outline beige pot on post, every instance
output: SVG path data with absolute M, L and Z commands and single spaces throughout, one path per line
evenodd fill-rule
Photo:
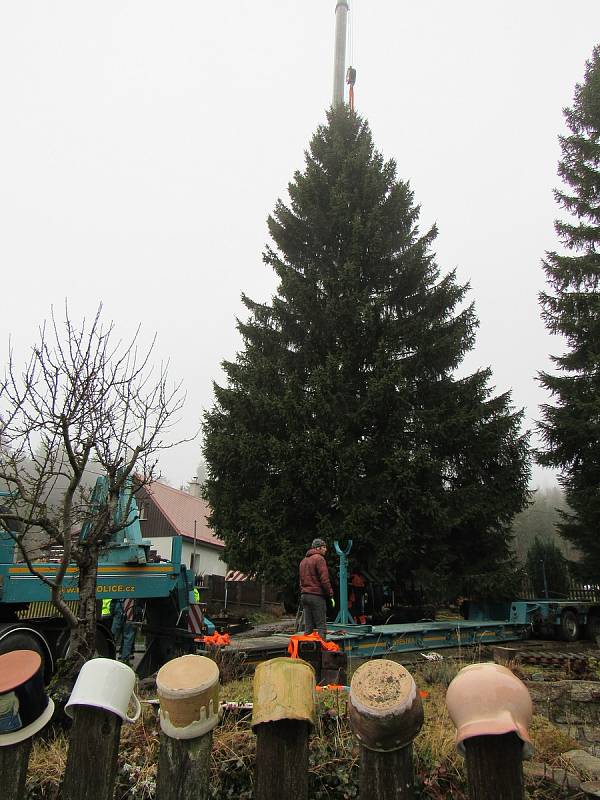
M 266 661 L 258 665 L 255 669 L 252 726 L 254 728 L 263 723 L 285 720 L 307 721 L 313 727 L 316 721 L 315 698 L 315 672 L 312 666 L 303 660 L 281 657 Z
M 156 682 L 160 705 L 160 725 L 164 733 L 173 739 L 190 739 L 200 737 L 212 730 L 218 722 L 219 702 L 219 670 L 214 660 L 198 655 L 186 655 L 167 662 L 158 672 Z

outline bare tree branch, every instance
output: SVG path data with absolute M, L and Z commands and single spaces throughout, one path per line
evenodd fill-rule
M 50 321 L 39 326 L 39 334 L 22 371 L 17 370 L 10 342 L 6 370 L 0 381 L 0 480 L 16 491 L 0 509 L 0 528 L 11 533 L 21 560 L 51 591 L 53 602 L 73 630 L 72 645 L 89 655 L 93 641 L 97 563 L 101 550 L 108 546 L 111 538 L 130 523 L 131 500 L 126 505 L 119 518 L 119 497 L 135 474 L 138 487 L 158 478 L 158 454 L 178 443 L 166 440 L 186 400 L 180 384 L 169 385 L 167 363 L 155 369 L 152 363 L 156 337 L 145 350 L 141 347 L 139 326 L 128 342 L 116 338 L 113 323 L 103 323 L 101 304 L 91 319 L 74 324 L 66 302 L 62 320 L 51 310 Z M 31 551 L 31 541 L 38 537 L 62 548 L 55 576 L 43 575 Z M 72 559 L 79 565 L 79 612 L 76 617 L 62 599 L 62 584 Z M 102 504 L 93 503 L 83 480 L 92 463 L 107 479 L 107 495 Z M 19 533 L 10 528 L 16 525 L 22 526 Z M 76 533 L 85 528 L 85 538 Z

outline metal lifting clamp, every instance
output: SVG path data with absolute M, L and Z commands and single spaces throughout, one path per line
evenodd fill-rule
M 334 544 L 335 550 L 339 557 L 340 566 L 339 567 L 339 609 L 334 623 L 349 624 L 353 624 L 356 622 L 349 612 L 348 601 L 348 585 L 347 562 L 347 557 L 351 550 L 353 540 L 349 540 L 345 549 L 341 548 L 339 542 L 335 539 Z

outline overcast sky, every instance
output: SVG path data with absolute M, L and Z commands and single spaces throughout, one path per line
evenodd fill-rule
M 265 301 L 276 291 L 274 276 L 261 260 L 268 234 L 265 220 L 303 160 L 303 152 L 331 101 L 335 0 L 91 1 L 0 0 L 0 225 L 2 359 L 10 333 L 22 355 L 35 338 L 38 324 L 67 297 L 74 317 L 92 313 L 99 301 L 125 337 L 141 322 L 147 340 L 158 334 L 157 358 L 170 358 L 172 376 L 184 380 L 188 397 L 178 436 L 190 435 L 212 400 L 212 380 L 222 381 L 221 360 L 233 358 L 240 345 L 234 318 L 245 315 L 239 293 Z M 470 282 L 480 324 L 476 347 L 465 363 L 468 369 L 491 365 L 497 391 L 512 389 L 515 405 L 525 407 L 531 427 L 545 398 L 534 378 L 561 344 L 548 336 L 540 320 L 536 294 L 545 286 L 540 258 L 557 244 L 552 223 L 558 212 L 552 196 L 559 153 L 557 135 L 565 130 L 562 113 L 600 36 L 600 4 L 595 0 L 454 0 L 350 0 L 357 109 L 369 120 L 378 149 L 397 161 L 399 178 L 408 179 L 422 208 L 422 231 L 436 221 L 440 231 L 436 249 L 442 271 L 456 267 L 460 281 Z M 165 454 L 162 472 L 176 486 L 194 476 L 201 454 L 198 440 Z M 543 486 L 553 477 L 536 469 L 535 483 Z

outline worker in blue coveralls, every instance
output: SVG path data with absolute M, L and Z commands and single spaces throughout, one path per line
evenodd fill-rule
M 113 620 L 111 630 L 113 638 L 118 650 L 120 641 L 120 651 L 119 660 L 125 663 L 129 663 L 133 657 L 136 634 L 137 630 L 133 623 L 134 615 L 138 613 L 138 609 L 134 605 L 128 619 L 128 610 L 123 599 L 116 599 L 111 602 L 111 606 L 113 610 Z M 127 603 L 134 603 L 134 600 L 128 600 Z

